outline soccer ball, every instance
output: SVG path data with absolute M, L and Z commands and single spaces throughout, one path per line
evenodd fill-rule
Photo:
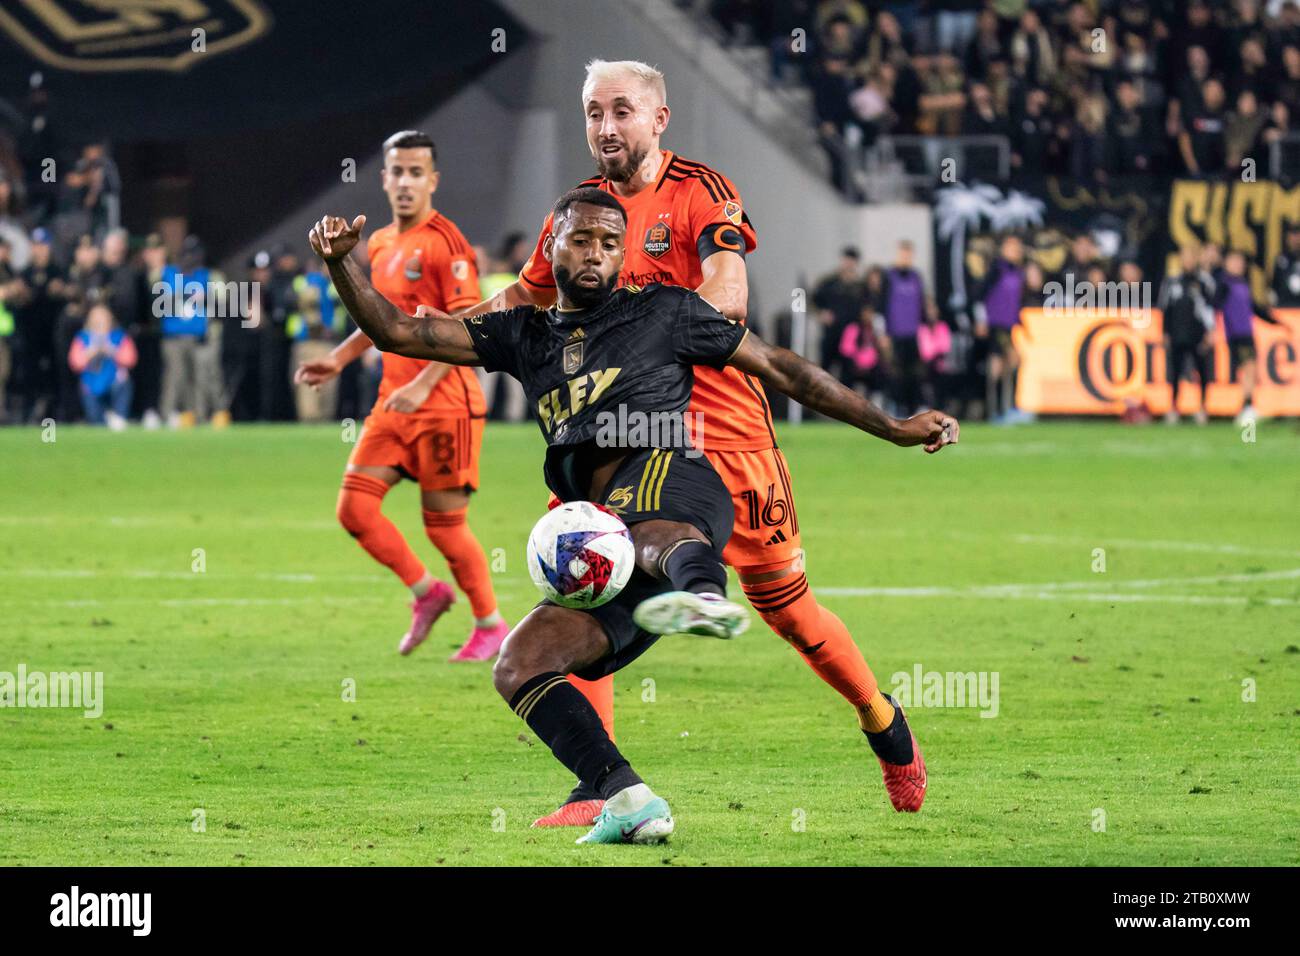
M 629 531 L 618 516 L 603 507 L 587 502 L 569 502 L 553 508 L 537 522 L 529 537 L 527 551 L 528 569 L 533 581 L 546 599 L 561 606 L 578 609 L 589 609 L 603 605 L 618 595 L 626 584 L 635 565 L 635 552 Z

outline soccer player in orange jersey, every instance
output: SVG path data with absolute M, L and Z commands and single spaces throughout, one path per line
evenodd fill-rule
M 451 586 L 434 578 L 381 510 L 383 497 L 403 477 L 419 482 L 423 521 L 428 537 L 447 562 L 459 588 L 467 595 L 476 622 L 472 634 L 451 660 L 488 660 L 494 656 L 510 630 L 498 611 L 485 553 L 466 522 L 469 499 L 479 482 L 479 456 L 486 409 L 479 383 L 470 369 L 386 353 L 379 395 L 346 467 L 336 512 L 341 524 L 373 558 L 391 569 L 413 593 L 411 627 L 398 644 L 400 653 L 408 654 L 427 638 L 433 623 L 456 599 Z M 476 302 L 480 293 L 472 248 L 455 225 L 431 206 L 439 180 L 434 142 L 424 133 L 403 130 L 384 142 L 383 184 L 394 220 L 371 235 L 367 249 L 373 286 L 397 307 L 413 314 L 421 304 L 451 312 Z M 328 380 L 372 346 L 370 339 L 359 329 L 324 359 L 300 366 L 294 381 L 317 385 Z
M 798 651 L 818 675 L 855 707 L 859 724 L 880 762 L 889 799 L 897 810 L 917 811 L 924 799 L 927 777 L 920 750 L 901 738 L 902 716 L 883 692 L 842 620 L 815 600 L 806 578 L 791 479 L 777 441 L 763 387 L 740 369 L 697 367 L 690 411 L 703 425 L 694 437 L 732 493 L 737 520 L 723 556 L 737 571 L 744 594 L 770 627 Z M 599 174 L 583 183 L 617 195 L 628 215 L 626 251 L 621 284 L 663 283 L 692 289 L 730 319 L 744 320 L 747 306 L 746 255 L 756 249 L 756 235 L 735 185 L 722 174 L 660 146 L 669 118 L 663 74 L 644 63 L 592 61 L 581 94 L 588 144 Z M 529 303 L 549 308 L 556 296 L 550 265 L 541 251 L 552 226 L 548 216 L 533 254 L 516 282 L 466 313 L 476 314 Z M 582 781 L 563 807 L 534 825 L 589 825 L 603 805 Z M 571 678 L 587 695 L 613 739 L 613 700 L 611 678 L 589 683 Z

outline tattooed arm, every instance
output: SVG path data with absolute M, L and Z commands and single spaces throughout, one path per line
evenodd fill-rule
M 393 305 L 373 288 L 360 265 L 350 254 L 358 241 L 366 217 L 358 216 L 350 226 L 343 218 L 326 216 L 316 223 L 308 235 L 313 251 L 327 264 L 331 278 L 342 303 L 359 327 L 381 351 L 457 365 L 479 365 L 479 357 L 462 322 L 449 319 L 444 313 L 418 317 L 407 315 Z
M 927 452 L 932 453 L 958 441 L 959 425 L 955 418 L 936 411 L 926 411 L 904 420 L 895 419 L 856 392 L 844 386 L 828 372 L 791 351 L 768 344 L 750 332 L 728 363 L 755 377 L 805 406 L 880 438 L 901 446 L 924 445 Z

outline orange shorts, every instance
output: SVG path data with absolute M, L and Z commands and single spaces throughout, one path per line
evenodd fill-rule
M 348 465 L 395 468 L 404 477 L 418 482 L 421 489 L 428 491 L 460 489 L 476 491 L 479 483 L 479 457 L 485 420 L 481 418 L 430 419 L 393 412 L 375 411 L 367 418 L 360 438 L 349 459 Z
M 774 570 L 802 556 L 799 526 L 794 506 L 792 484 L 784 457 L 777 448 L 758 451 L 705 451 L 706 456 L 731 493 L 735 510 L 734 531 L 722 554 L 726 563 L 739 570 Z

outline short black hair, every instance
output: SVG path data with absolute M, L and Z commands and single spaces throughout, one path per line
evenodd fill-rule
M 428 148 L 431 152 L 433 166 L 437 167 L 437 149 L 432 139 L 426 134 L 420 131 L 412 130 L 404 130 L 393 134 L 384 141 L 382 151 L 385 155 L 391 149 Z
M 552 212 L 553 221 L 559 221 L 572 206 L 579 204 L 587 204 L 617 210 L 626 226 L 627 216 L 625 209 L 616 197 L 609 193 L 594 187 L 577 187 L 563 194 L 554 205 Z

